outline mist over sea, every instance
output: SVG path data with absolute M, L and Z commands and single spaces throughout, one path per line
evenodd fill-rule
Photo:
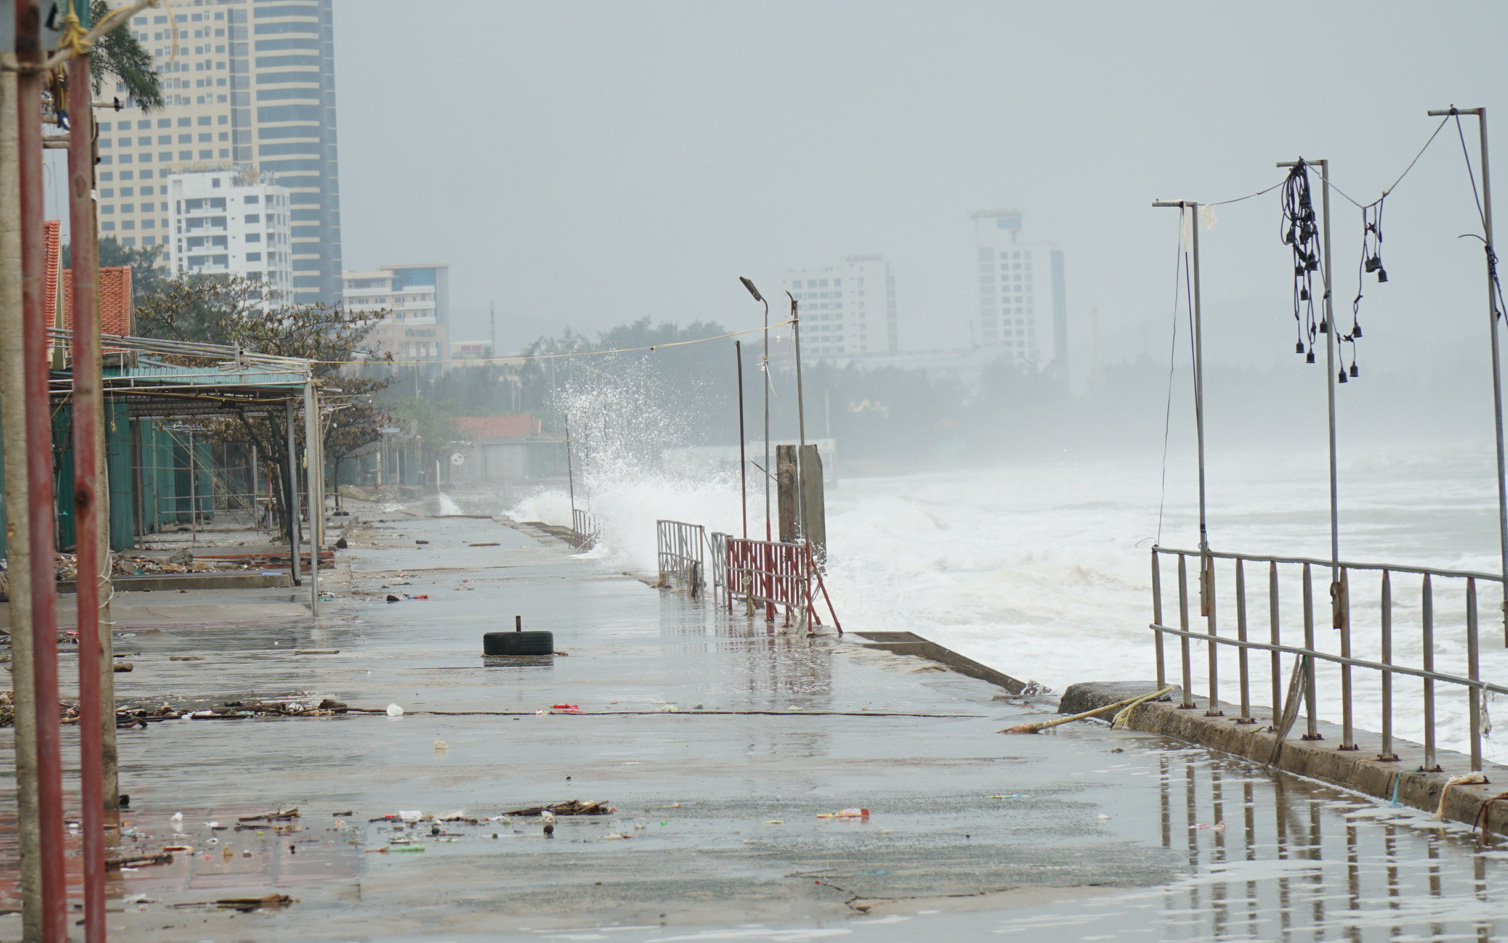
M 1072 682 L 1154 678 L 1150 547 L 1197 548 L 1197 481 L 1192 453 L 1180 448 L 1168 460 L 1165 489 L 1162 459 L 1053 452 L 1001 466 L 866 477 L 842 477 L 828 485 L 829 591 L 846 630 L 913 631 L 1016 677 L 1060 690 Z M 1494 572 L 1500 571 L 1492 442 L 1475 438 L 1426 448 L 1365 447 L 1342 457 L 1339 470 L 1341 560 Z M 1211 462 L 1206 476 L 1211 549 L 1257 555 L 1329 557 L 1328 471 L 1326 453 L 1264 450 Z M 655 571 L 655 520 L 676 519 L 737 535 L 740 530 L 737 474 L 672 476 L 644 464 L 588 462 L 577 479 L 577 507 L 589 507 L 602 526 L 602 540 L 589 554 L 614 568 L 636 573 Z M 1464 581 L 1435 581 L 1435 667 L 1465 674 Z M 1421 653 L 1419 577 L 1393 575 L 1394 658 L 1399 664 L 1417 664 Z M 1357 573 L 1351 577 L 1353 652 L 1359 658 L 1379 658 L 1379 577 Z M 1496 583 L 1480 586 L 1481 676 L 1498 684 L 1508 680 Z M 1395 734 L 1414 741 L 1422 739 L 1420 681 L 1400 675 L 1394 683 Z M 1441 748 L 1466 750 L 1466 698 L 1442 685 L 1437 696 Z M 510 517 L 569 525 L 571 504 L 565 491 L 550 488 L 507 510 Z M 1380 693 L 1376 672 L 1355 671 L 1356 725 L 1367 730 L 1379 728 Z M 1246 572 L 1251 638 L 1267 640 L 1266 564 Z M 1303 641 L 1297 569 L 1282 574 L 1284 641 Z M 1329 627 L 1328 570 L 1313 575 L 1318 647 L 1337 652 L 1339 634 Z M 1321 718 L 1340 721 L 1338 671 L 1323 662 L 1317 675 Z M 1265 717 L 1271 686 L 1266 652 L 1250 657 L 1254 713 Z M 1234 634 L 1236 618 L 1231 570 L 1216 571 L 1221 634 Z M 1177 625 L 1176 566 L 1169 559 L 1163 566 L 1165 622 Z M 749 536 L 763 537 L 763 490 L 750 475 Z M 1236 656 L 1222 654 L 1221 696 L 1236 701 Z M 1207 687 L 1203 645 L 1194 644 L 1194 688 L 1202 697 Z M 1483 752 L 1491 759 L 1508 760 L 1508 747 L 1488 737 Z M 1169 640 L 1168 676 L 1178 678 L 1177 644 Z M 1280 674 L 1285 686 L 1292 659 L 1284 658 Z M 1190 622 L 1203 629 L 1194 600 Z

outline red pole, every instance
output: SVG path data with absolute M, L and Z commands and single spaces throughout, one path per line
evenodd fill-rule
M 85 937 L 91 943 L 106 940 L 106 871 L 105 867 L 101 655 L 99 639 L 99 577 L 103 556 L 98 502 L 99 432 L 101 414 L 100 335 L 94 208 L 92 197 L 93 172 L 90 56 L 75 57 L 68 66 L 70 136 L 68 156 L 70 212 L 73 403 L 74 492 L 77 553 L 77 619 L 79 660 L 81 785 Z
M 46 943 L 66 943 L 66 884 L 58 687 L 53 469 L 47 338 L 44 304 L 46 258 L 43 248 L 43 195 L 40 111 L 42 79 L 37 71 L 22 71 L 18 78 L 18 154 L 20 190 L 23 345 L 25 357 L 26 411 L 29 444 L 27 463 L 30 503 L 29 540 L 30 545 L 38 781 L 38 813 L 41 849 L 42 937 Z M 15 0 L 17 59 L 23 66 L 41 61 L 39 0 Z

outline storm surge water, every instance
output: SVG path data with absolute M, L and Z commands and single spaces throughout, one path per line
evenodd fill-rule
M 1036 681 L 1058 691 L 1076 681 L 1153 679 L 1154 675 L 1150 547 L 1198 548 L 1196 487 L 1192 456 L 1174 459 L 1165 475 L 1160 461 L 1062 453 L 996 468 L 840 479 L 827 487 L 828 587 L 846 630 L 913 631 L 1020 679 Z M 1378 450 L 1357 454 L 1341 463 L 1341 559 L 1353 561 L 1499 572 L 1491 444 L 1477 441 L 1425 453 Z M 615 568 L 646 575 L 655 571 L 655 521 L 662 518 L 702 524 L 710 531 L 740 533 L 737 465 L 674 473 L 639 444 L 672 432 L 652 405 L 606 394 L 575 396 L 569 411 L 578 459 L 576 502 L 599 521 L 602 539 L 590 553 Z M 1214 463 L 1209 470 L 1209 530 L 1212 549 L 1255 555 L 1329 557 L 1328 486 L 1323 452 L 1274 457 L 1269 452 Z M 1462 585 L 1436 584 L 1436 668 L 1466 674 Z M 1401 665 L 1419 662 L 1419 578 L 1394 576 L 1395 655 Z M 1508 677 L 1497 585 L 1479 586 L 1482 678 L 1499 682 Z M 1357 573 L 1351 580 L 1355 657 L 1379 659 L 1377 577 Z M 1456 687 L 1438 686 L 1439 746 L 1466 751 L 1467 700 Z M 1419 681 L 1400 675 L 1393 685 L 1396 735 L 1418 742 L 1423 735 Z M 1357 727 L 1376 730 L 1380 724 L 1380 688 L 1376 673 L 1358 668 L 1354 674 Z M 568 496 L 552 489 L 512 509 L 515 518 L 570 523 Z M 1265 639 L 1267 616 L 1265 565 L 1247 575 L 1251 629 Z M 1296 578 L 1283 577 L 1285 642 L 1300 644 L 1302 620 Z M 1316 569 L 1314 586 L 1320 648 L 1334 649 L 1326 592 L 1328 570 Z M 1336 670 L 1320 666 L 1320 718 L 1339 722 L 1341 710 Z M 1266 653 L 1251 657 L 1254 712 L 1265 717 L 1271 686 Z M 750 467 L 750 536 L 763 536 L 763 491 L 754 467 Z M 1227 570 L 1218 589 L 1222 634 L 1234 633 L 1234 590 Z M 1177 625 L 1176 562 L 1164 560 L 1165 622 Z M 1221 696 L 1237 701 L 1235 654 L 1222 652 Z M 1194 644 L 1196 694 L 1206 692 L 1203 645 Z M 1485 740 L 1484 755 L 1508 761 L 1508 745 Z M 1177 643 L 1169 640 L 1168 675 L 1178 678 Z M 1202 630 L 1195 600 L 1190 621 Z

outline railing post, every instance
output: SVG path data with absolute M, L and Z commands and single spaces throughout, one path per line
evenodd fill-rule
M 1238 662 L 1240 709 L 1237 724 L 1255 724 L 1251 714 L 1248 649 L 1243 645 L 1238 647 Z M 1244 561 L 1238 557 L 1236 561 L 1235 577 L 1237 616 L 1237 637 L 1242 644 L 1248 640 L 1247 629 L 1247 614 L 1244 569 Z
M 1217 608 L 1215 596 L 1215 577 L 1213 559 L 1208 553 L 1202 555 L 1206 595 L 1206 610 L 1208 642 L 1208 681 L 1209 691 L 1206 717 L 1223 716 L 1223 712 L 1219 710 L 1218 677 L 1218 663 L 1219 645 L 1217 639 Z
M 1423 681 L 1424 735 L 1425 754 L 1423 767 L 1425 771 L 1439 771 L 1436 757 L 1434 680 L 1432 676 L 1434 663 L 1432 584 L 1430 576 L 1427 572 L 1423 577 L 1421 607 L 1422 635 L 1422 668 L 1427 674 Z
M 1302 739 L 1311 741 L 1322 739 L 1317 728 L 1316 669 L 1315 660 L 1312 655 L 1307 654 L 1302 657 L 1302 664 L 1305 675 L 1304 680 L 1306 707 L 1306 732 Z M 1309 562 L 1302 565 L 1304 624 L 1304 647 L 1309 652 L 1316 651 L 1311 568 Z
M 1468 578 L 1466 595 L 1467 645 L 1467 657 L 1468 679 L 1474 683 L 1468 687 L 1470 736 L 1470 771 L 1479 772 L 1482 767 L 1481 740 L 1481 707 L 1482 691 L 1474 684 L 1480 680 L 1476 578 Z
M 1279 584 L 1277 564 L 1275 560 L 1269 562 L 1269 601 L 1270 623 L 1270 643 L 1275 646 L 1281 644 Z M 1283 701 L 1281 675 L 1281 653 L 1273 649 L 1270 654 L 1270 677 L 1272 692 L 1272 719 L 1275 726 L 1283 714 Z
M 1151 567 L 1153 603 L 1153 621 L 1155 625 L 1163 626 L 1163 616 L 1160 573 L 1160 563 L 1158 551 L 1154 546 L 1151 553 Z M 1166 686 L 1165 654 L 1164 647 L 1164 633 L 1159 630 L 1154 630 L 1154 641 L 1156 665 L 1156 687 L 1160 690 Z
M 1335 587 L 1334 615 L 1340 632 L 1340 649 L 1342 658 L 1351 658 L 1351 635 L 1350 631 L 1348 569 L 1342 566 Z M 1341 668 L 1342 725 L 1342 742 L 1337 749 L 1344 751 L 1357 750 L 1354 740 L 1354 727 L 1351 665 L 1343 662 Z
M 1191 709 L 1195 706 L 1191 700 L 1192 677 L 1190 640 L 1187 634 L 1190 626 L 1186 566 L 1186 555 L 1179 553 L 1178 558 L 1178 569 L 1180 628 L 1185 634 L 1180 636 L 1182 693 L 1183 697 L 1180 709 Z
M 1393 714 L 1392 709 L 1392 689 L 1393 673 L 1389 670 L 1383 670 L 1381 680 L 1381 726 L 1382 746 L 1378 761 L 1397 761 L 1398 757 L 1393 749 L 1392 742 Z M 1381 601 L 1381 661 L 1386 666 L 1392 666 L 1392 598 L 1390 574 L 1385 568 L 1382 572 Z

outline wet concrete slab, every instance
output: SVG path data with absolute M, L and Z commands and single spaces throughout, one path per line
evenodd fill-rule
M 297 612 L 289 591 L 263 590 L 122 619 L 117 646 L 137 667 L 117 678 L 122 702 L 193 707 L 252 698 L 336 699 L 365 709 L 400 705 L 403 715 L 169 721 L 121 733 L 122 788 L 132 796 L 119 852 L 134 857 L 177 846 L 172 862 L 115 872 L 111 935 L 120 940 L 805 939 L 852 934 L 868 939 L 940 939 L 1003 933 L 1022 938 L 1275 938 L 1281 931 L 1380 939 L 1375 902 L 1436 903 L 1393 913 L 1397 925 L 1476 936 L 1507 873 L 1496 852 L 1475 852 L 1463 835 L 1161 737 L 1078 723 L 1038 737 L 996 733 L 1047 709 L 926 661 L 823 635 L 809 636 L 655 589 L 491 520 L 442 519 L 375 522 L 357 533 L 318 620 Z M 557 655 L 510 665 L 482 659 L 481 633 L 510 628 L 518 614 L 527 628 L 554 631 Z M 562 817 L 548 839 L 537 818 L 508 811 L 572 799 L 609 802 L 613 815 Z M 287 895 L 297 902 L 244 913 L 220 909 L 213 900 Z M 297 819 L 241 821 L 297 807 Z M 18 921 L 0 917 L 0 937 L 13 938 Z

